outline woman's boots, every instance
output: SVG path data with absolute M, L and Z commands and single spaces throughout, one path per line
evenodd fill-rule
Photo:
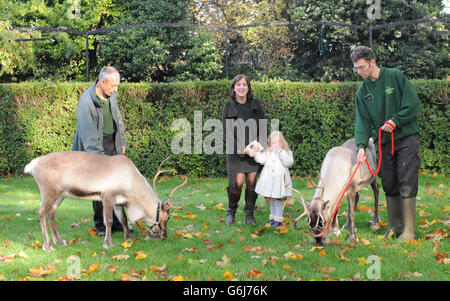
M 235 217 L 236 211 L 238 207 L 238 203 L 241 195 L 241 188 L 236 188 L 232 189 L 229 185 L 227 189 L 229 205 L 228 206 L 228 210 L 226 222 L 226 225 L 230 225 L 234 224 Z
M 229 203 L 227 217 L 226 221 L 226 225 L 230 225 L 234 224 L 235 219 L 235 215 L 238 207 L 238 203 L 241 195 L 241 188 L 232 188 L 228 185 L 227 190 Z M 258 194 L 253 190 L 245 189 L 245 204 L 244 211 L 246 215 L 245 223 L 251 225 L 256 225 L 254 214 L 255 205 Z
M 254 213 L 256 201 L 258 194 L 253 190 L 246 188 L 245 193 L 245 204 L 244 211 L 246 215 L 245 222 L 247 224 L 252 225 L 256 225 L 256 222 L 254 217 Z

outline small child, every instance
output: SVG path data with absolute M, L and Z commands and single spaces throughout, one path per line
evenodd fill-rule
M 281 132 L 275 131 L 268 135 L 267 148 L 262 151 L 262 147 L 257 141 L 256 144 L 255 150 L 252 154 L 256 162 L 264 165 L 255 189 L 255 192 L 269 199 L 270 205 L 270 225 L 273 227 L 279 227 L 283 221 L 283 202 L 288 196 L 292 196 L 291 190 L 286 189 L 285 185 L 293 186 L 292 185 L 291 179 L 288 167 L 292 165 L 294 161 L 292 152 L 290 150 Z

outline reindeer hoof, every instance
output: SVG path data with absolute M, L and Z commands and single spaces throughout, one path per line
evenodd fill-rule
M 63 246 L 67 246 L 67 244 L 65 240 L 61 240 L 61 241 L 54 242 L 57 244 Z
M 380 219 L 375 219 L 377 220 L 372 220 L 370 223 L 372 231 L 373 230 L 377 230 L 381 227 L 378 226 L 379 220 Z
M 46 245 L 44 244 L 42 248 L 42 250 L 46 252 L 50 252 L 55 250 L 54 247 L 50 244 Z
M 357 240 L 356 236 L 351 235 L 350 234 L 347 240 L 347 241 L 352 242 Z
M 106 244 L 103 244 L 103 248 L 105 249 L 109 249 L 113 247 L 113 244 L 108 244 L 110 245 Z

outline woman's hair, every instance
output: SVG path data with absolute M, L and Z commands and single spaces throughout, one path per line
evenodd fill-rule
M 361 59 L 365 59 L 367 61 L 371 61 L 372 59 L 376 59 L 375 55 L 372 49 L 366 46 L 359 46 L 354 49 L 351 54 L 351 59 L 353 63 L 354 63 Z
M 270 148 L 272 146 L 272 142 L 276 139 L 278 139 L 281 143 L 283 149 L 287 151 L 290 151 L 290 149 L 283 135 L 280 131 L 274 131 L 270 133 L 267 140 L 267 144 Z
M 238 82 L 244 78 L 246 81 L 248 87 L 247 100 L 252 100 L 253 98 L 253 94 L 250 82 L 246 75 L 239 74 L 241 75 L 236 75 L 233 80 L 231 85 L 230 94 L 231 99 L 236 100 L 236 95 L 234 91 L 234 88 L 237 82 Z

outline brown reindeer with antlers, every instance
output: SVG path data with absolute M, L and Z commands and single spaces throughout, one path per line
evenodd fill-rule
M 33 159 L 25 168 L 25 173 L 32 174 L 39 188 L 42 199 L 42 203 L 39 213 L 41 227 L 44 237 L 43 250 L 49 251 L 53 250 L 47 230 L 46 219 L 49 218 L 54 244 L 67 245 L 61 238 L 55 224 L 55 212 L 65 197 L 87 200 L 97 200 L 102 201 L 104 218 L 106 225 L 106 232 L 103 247 L 108 248 L 112 247 L 111 236 L 111 228 L 113 220 L 113 209 L 123 227 L 125 240 L 130 238 L 130 233 L 127 224 L 126 218 L 123 214 L 123 210 L 118 210 L 120 206 L 126 206 L 129 218 L 131 222 L 142 220 L 151 227 L 153 233 L 163 239 L 167 237 L 167 223 L 170 209 L 181 209 L 185 206 L 175 207 L 171 201 L 172 196 L 176 190 L 187 184 L 187 176 L 183 183 L 173 189 L 169 197 L 163 203 L 158 197 L 156 193 L 151 187 L 129 158 L 123 155 L 113 156 L 100 155 L 86 152 L 56 152 Z M 170 170 L 161 170 L 161 166 L 168 158 L 161 163 L 153 180 L 154 189 L 156 179 L 162 173 Z
M 378 199 L 379 189 L 376 176 L 371 174 L 365 164 L 361 164 L 355 175 L 350 182 L 346 193 L 344 189 L 356 167 L 358 162 L 356 157 L 357 149 L 354 139 L 350 139 L 342 145 L 329 150 L 322 164 L 321 170 L 319 174 L 319 181 L 318 185 L 313 184 L 316 188 L 315 194 L 311 203 L 305 201 L 298 190 L 288 187 L 299 194 L 304 211 L 299 217 L 294 220 L 294 228 L 298 229 L 296 225 L 297 221 L 302 217 L 308 215 L 308 223 L 312 228 L 316 242 L 322 244 L 327 235 L 328 227 L 332 221 L 332 230 L 336 235 L 340 235 L 337 216 L 332 216 L 332 214 L 337 208 L 339 199 L 344 192 L 348 199 L 348 218 L 344 227 L 350 226 L 350 233 L 348 240 L 352 241 L 356 239 L 355 216 L 355 210 L 359 197 L 359 191 L 366 186 L 371 185 L 374 195 L 374 216 L 372 222 L 372 228 L 379 222 L 378 211 Z M 371 166 L 375 166 L 376 158 L 375 147 L 371 138 L 366 153 L 367 158 Z

